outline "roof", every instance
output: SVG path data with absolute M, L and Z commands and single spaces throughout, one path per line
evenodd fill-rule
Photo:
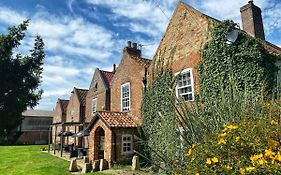
M 150 67 L 149 66 L 152 60 L 140 57 L 137 57 L 133 59 L 137 60 L 142 66 L 146 67 Z
M 30 109 L 25 111 L 21 114 L 26 117 L 28 116 L 29 117 L 52 117 L 53 115 L 53 111 L 41 110 L 36 110 Z
M 69 100 L 59 99 L 59 100 L 61 107 L 62 113 L 66 113 L 68 104 L 69 102 Z
M 107 87 L 111 86 L 110 85 L 110 83 L 114 75 L 114 72 L 104 71 L 105 70 L 100 70 L 100 72 L 102 76 L 102 77 L 104 80 Z
M 117 112 L 105 111 L 101 111 L 103 112 L 98 112 L 96 113 L 91 121 L 87 127 L 87 129 L 88 129 L 93 126 L 97 119 L 101 119 L 109 128 L 129 128 L 133 127 L 134 128 L 139 126 L 133 121 L 133 120 L 129 113 L 125 112 Z
M 88 90 L 87 89 L 83 89 L 73 88 L 76 89 L 78 98 L 80 102 L 80 103 L 82 106 L 86 106 L 86 98 Z

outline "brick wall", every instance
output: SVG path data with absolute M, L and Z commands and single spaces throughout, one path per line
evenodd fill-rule
M 53 116 L 53 123 L 58 123 L 62 122 L 62 111 L 61 106 L 59 100 L 58 100 L 56 104 L 55 111 L 54 109 Z
M 201 59 L 200 51 L 206 42 L 207 42 L 211 39 L 210 34 L 209 28 L 213 26 L 217 21 L 210 17 L 204 15 L 198 11 L 184 3 L 180 2 L 177 7 L 173 15 L 171 20 L 161 41 L 151 64 L 149 71 L 149 80 L 151 83 L 152 75 L 152 68 L 158 60 L 162 57 L 164 61 L 162 61 L 163 65 L 167 65 L 167 63 L 172 62 L 172 69 L 174 74 L 186 68 L 192 68 L 193 72 L 195 86 L 195 90 L 199 88 L 199 83 L 198 79 L 197 66 Z M 171 59 L 171 54 L 174 49 L 175 51 L 173 59 Z
M 66 116 L 66 122 L 72 122 L 71 119 L 71 112 L 73 109 L 74 113 L 74 122 L 81 122 L 80 109 L 80 103 L 77 97 L 76 91 L 74 89 L 71 94 L 71 96 L 67 107 Z
M 122 135 L 132 135 L 133 140 L 134 140 L 134 136 L 136 132 L 136 128 L 114 128 L 110 129 L 99 119 L 98 119 L 91 130 L 89 138 L 89 159 L 91 160 L 95 160 L 99 159 L 97 149 L 98 151 L 98 140 L 96 134 L 100 131 L 101 127 L 104 131 L 105 135 L 104 146 L 105 144 L 104 151 L 104 159 L 106 159 L 110 164 L 114 162 L 121 162 L 130 161 L 132 157 L 133 153 L 127 154 L 123 154 L 122 151 Z M 133 144 L 133 149 L 134 147 L 134 142 Z
M 92 105 L 92 100 L 96 98 L 97 98 L 97 111 L 109 110 L 110 108 L 109 93 L 107 93 L 106 88 L 101 78 L 100 73 L 98 69 L 96 69 L 93 77 L 93 81 L 97 81 L 97 88 L 92 88 L 88 90 L 86 101 L 86 122 L 90 122 L 93 116 Z
M 105 137 L 104 144 L 105 145 L 104 150 L 104 159 L 105 159 L 110 162 L 111 162 L 112 158 L 112 132 L 99 118 L 98 120 L 94 125 L 90 132 L 89 141 L 89 159 L 92 160 L 97 160 L 98 158 L 97 152 L 98 148 L 98 141 L 97 137 L 95 140 L 96 134 L 95 136 L 97 128 L 101 128 L 103 129 L 105 133 Z
M 142 82 L 144 75 L 145 69 L 143 65 L 141 65 L 134 57 L 136 56 L 133 54 L 128 52 L 128 48 L 126 47 L 123 51 L 123 56 L 113 78 L 111 82 L 111 111 L 121 111 L 121 85 L 125 83 L 130 82 L 130 111 L 133 116 L 136 117 L 135 120 L 139 120 L 140 114 L 141 105 L 142 97 L 143 84 Z

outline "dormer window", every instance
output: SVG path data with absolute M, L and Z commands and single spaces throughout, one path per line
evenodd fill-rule
M 128 82 L 129 83 L 122 84 L 121 87 L 121 111 L 124 112 L 130 111 L 130 83 Z
M 96 98 L 92 100 L 92 111 L 94 114 L 97 110 L 97 98 Z

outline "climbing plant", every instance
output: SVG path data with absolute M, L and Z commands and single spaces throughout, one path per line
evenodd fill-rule
M 171 170 L 173 165 L 173 161 L 178 160 L 179 158 L 179 151 L 180 141 L 176 120 L 176 112 L 174 109 L 174 103 L 176 99 L 173 91 L 174 87 L 175 78 L 170 68 L 164 69 L 161 64 L 162 58 L 161 58 L 155 63 L 155 67 L 154 69 L 155 73 L 153 82 L 147 87 L 144 93 L 143 101 L 142 106 L 142 113 L 144 117 L 144 121 L 143 130 L 146 138 L 144 138 L 147 150 L 146 151 L 146 157 L 150 159 L 150 163 L 160 166 L 161 163 L 165 165 L 165 170 Z
M 151 66 L 151 71 L 150 82 L 144 92 L 142 107 L 142 112 L 144 119 L 143 129 L 145 137 L 144 141 L 147 149 L 146 154 L 152 164 L 158 164 L 164 161 L 167 172 L 171 171 L 175 166 L 181 167 L 180 155 L 186 146 L 190 146 L 194 143 L 200 143 L 206 134 L 213 132 L 222 128 L 225 124 L 233 122 L 239 122 L 242 117 L 252 116 L 265 117 L 266 111 L 262 108 L 264 97 L 272 93 L 276 84 L 276 74 L 278 69 L 274 63 L 281 57 L 272 55 L 264 48 L 263 41 L 253 38 L 238 29 L 233 21 L 227 20 L 216 25 L 211 31 L 211 35 L 212 39 L 205 45 L 201 51 L 202 58 L 198 67 L 198 71 L 200 86 L 196 93 L 196 100 L 192 103 L 181 102 L 181 99 L 176 99 L 175 88 L 176 77 L 172 73 L 170 64 L 176 52 L 176 47 L 171 52 L 169 58 L 162 58 L 165 53 L 165 49 Z M 238 38 L 234 44 L 227 44 L 225 40 L 226 35 L 233 30 L 239 30 Z M 167 64 L 164 67 L 164 60 Z
M 262 42 L 258 39 L 251 37 L 244 32 L 239 30 L 238 39 L 232 44 L 227 44 L 225 38 L 228 33 L 233 30 L 237 30 L 237 25 L 232 21 L 228 20 L 217 24 L 213 29 L 211 35 L 212 38 L 210 42 L 206 44 L 202 51 L 202 59 L 201 64 L 198 65 L 198 69 L 200 81 L 200 86 L 201 90 L 215 97 L 217 96 L 221 88 L 226 89 L 229 87 L 230 81 L 235 82 L 236 86 L 241 90 L 246 88 L 250 91 L 261 92 L 271 92 L 275 84 L 277 68 L 275 64 L 278 56 L 271 55 L 264 47 Z

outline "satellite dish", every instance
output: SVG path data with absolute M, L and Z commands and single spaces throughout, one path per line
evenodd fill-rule
M 228 44 L 232 44 L 237 40 L 238 36 L 238 31 L 237 30 L 234 30 L 230 31 L 227 35 L 225 39 L 226 39 L 226 43 Z

